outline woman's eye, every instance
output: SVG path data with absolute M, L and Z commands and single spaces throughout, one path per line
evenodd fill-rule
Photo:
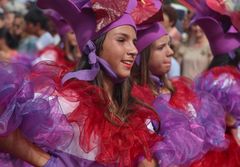
M 124 42 L 126 40 L 124 38 L 120 38 L 116 40 L 119 42 Z
M 159 46 L 161 47 L 157 47 L 158 50 L 163 50 L 164 46 Z

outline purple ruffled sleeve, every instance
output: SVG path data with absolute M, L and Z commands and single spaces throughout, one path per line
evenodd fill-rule
M 202 92 L 197 92 L 197 94 L 199 101 L 198 105 L 190 104 L 192 103 L 187 104 L 188 108 L 188 112 L 183 112 L 183 111 L 172 106 L 164 98 L 160 96 L 156 98 L 153 105 L 155 109 L 159 115 L 161 119 L 161 128 L 159 134 L 163 136 L 163 140 L 155 145 L 153 149 L 154 156 L 156 157 L 160 165 L 164 167 L 168 167 L 174 165 L 182 165 L 187 166 L 196 160 L 202 157 L 207 151 L 215 149 L 222 149 L 226 148 L 227 142 L 225 138 L 225 120 L 224 122 L 225 115 L 222 107 L 216 100 L 212 95 Z
M 0 63 L 0 74 L 1 78 L 0 83 L 0 136 L 5 136 L 17 129 L 18 127 L 22 132 L 29 140 L 43 148 L 49 149 L 53 149 L 65 147 L 71 142 L 73 134 L 72 127 L 67 121 L 65 115 L 61 111 L 60 104 L 59 106 L 57 97 L 53 96 L 54 90 L 54 85 L 52 79 L 47 76 L 42 75 L 38 75 L 38 77 L 32 77 L 32 71 L 36 72 L 37 70 L 33 68 L 42 69 L 38 66 L 32 67 L 28 67 L 24 65 L 16 63 Z M 37 71 L 40 73 L 42 71 Z
M 228 142 L 225 137 L 226 124 L 225 123 L 225 113 L 223 108 L 219 102 L 217 101 L 215 97 L 208 93 L 201 91 L 197 91 L 197 94 L 199 98 L 200 102 L 199 108 L 197 114 L 196 120 L 202 125 L 205 127 L 205 136 L 204 140 L 205 140 L 204 148 L 204 152 L 206 152 L 210 150 L 219 149 L 224 149 L 228 146 Z
M 236 126 L 240 125 L 240 102 L 239 104 L 240 98 L 240 72 L 236 69 L 232 67 L 218 67 L 209 71 L 203 75 L 196 79 L 195 83 L 196 87 L 196 89 L 208 92 L 214 96 L 218 101 L 218 102 L 222 104 L 226 112 L 232 115 L 236 120 Z
M 158 113 L 161 119 L 161 124 L 160 135 L 163 136 L 163 140 L 155 145 L 153 149 L 154 156 L 155 156 L 159 163 L 161 167 L 166 167 L 174 165 L 186 165 L 190 163 L 194 160 L 198 158 L 202 155 L 202 152 L 204 144 L 205 131 L 204 127 L 203 127 L 193 120 L 189 119 L 186 115 L 174 109 L 167 103 L 163 101 L 161 97 L 158 97 L 155 101 L 153 106 Z

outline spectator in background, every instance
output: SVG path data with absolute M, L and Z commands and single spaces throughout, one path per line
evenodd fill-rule
M 36 8 L 33 9 L 32 9 L 25 15 L 26 29 L 32 35 L 34 35 L 38 37 L 37 41 L 36 42 L 36 47 L 38 51 L 40 51 L 44 49 L 46 47 L 54 44 L 54 40 L 52 36 L 47 30 L 47 22 L 48 22 L 47 18 L 43 13 L 42 11 Z
M 7 5 L 6 4 L 10 1 L 8 0 L 0 0 L 0 7 L 3 8 L 5 8 L 3 7 Z
M 55 53 L 57 56 L 55 60 L 58 64 L 62 64 L 74 70 L 76 66 L 79 62 L 81 57 L 81 53 L 77 43 L 77 40 L 75 35 L 72 29 L 68 23 L 66 21 L 59 13 L 54 10 L 44 10 L 44 14 L 49 18 L 49 22 L 50 31 L 52 35 L 55 35 L 55 39 L 58 39 L 59 36 L 59 41 L 55 40 L 55 44 L 56 46 L 49 47 L 44 51 L 49 53 L 50 49 L 52 53 L 56 52 Z
M 26 12 L 27 12 L 25 3 L 18 2 L 17 0 L 10 0 L 4 5 L 4 9 L 7 11 L 9 11 L 17 13 L 26 14 Z
M 190 23 L 192 18 L 194 15 L 194 13 L 190 11 L 189 10 L 185 16 L 184 16 L 182 24 L 183 24 L 183 31 L 185 32 L 189 32 L 190 27 Z
M 50 17 L 48 20 L 48 29 L 51 35 L 53 36 L 54 44 L 54 45 L 58 46 L 56 45 L 60 45 L 61 41 L 61 38 L 57 30 L 57 28 L 53 21 L 52 21 Z
M 182 44 L 179 48 L 176 54 L 177 59 L 181 66 L 181 73 L 182 75 L 190 78 L 193 79 L 202 72 L 207 69 L 208 66 L 212 59 L 212 56 L 209 44 L 207 39 L 204 33 L 200 27 L 196 25 L 192 25 L 189 30 L 189 38 L 187 42 Z
M 9 61 L 15 57 L 16 55 L 17 57 L 17 52 L 16 50 L 17 46 L 17 42 L 13 36 L 11 34 L 7 28 L 1 28 L 0 31 L 0 60 L 3 61 Z
M 26 29 L 26 24 L 24 18 L 25 17 L 21 15 L 17 15 L 14 21 L 13 26 L 13 30 L 12 32 L 14 36 L 18 39 L 19 46 L 18 47 L 18 51 L 22 53 L 26 53 L 31 57 L 36 54 L 37 50 L 36 45 L 37 37 L 34 35 L 30 34 L 27 28 Z
M 172 44 L 174 48 L 173 49 L 177 48 L 181 40 L 181 34 L 176 27 L 176 25 L 175 27 L 178 17 L 177 13 L 174 8 L 168 5 L 164 5 L 166 6 L 163 6 L 163 19 L 164 17 L 163 26 L 164 26 L 166 30 L 169 34 L 172 39 Z
M 13 24 L 13 22 L 15 18 L 16 13 L 12 11 L 5 11 L 4 15 L 6 15 L 4 17 L 5 27 L 10 30 L 12 28 Z
M 75 36 L 74 32 L 70 30 L 70 31 L 67 32 L 65 36 L 64 47 L 65 52 L 66 56 L 69 61 L 74 63 L 75 62 L 79 62 L 81 58 L 82 55 L 80 50 L 77 44 L 76 36 Z
M 181 39 L 181 35 L 179 31 L 177 29 L 175 25 L 176 25 L 177 19 L 178 19 L 177 14 L 174 8 L 168 5 L 164 5 L 166 6 L 163 6 L 163 16 L 164 20 L 162 23 L 168 33 L 171 38 L 171 47 L 174 51 L 174 53 L 177 49 L 180 43 Z M 180 66 L 179 64 L 174 57 L 171 57 L 171 67 L 169 73 L 168 71 L 168 75 L 171 79 L 171 77 L 180 76 Z
M 10 30 L 11 34 L 17 39 L 18 42 L 18 44 L 21 39 L 23 32 L 24 34 L 25 28 L 24 30 L 25 25 L 24 18 L 21 14 L 17 14 L 16 13 L 15 18 L 13 22 L 13 24 Z

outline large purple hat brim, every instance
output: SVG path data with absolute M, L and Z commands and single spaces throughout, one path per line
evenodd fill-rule
M 43 9 L 52 9 L 58 12 L 69 24 L 75 33 L 80 49 L 83 49 L 86 44 L 91 38 L 94 35 L 96 27 L 96 23 L 95 16 L 90 7 L 86 5 L 87 0 L 83 1 L 80 1 L 76 4 L 74 3 L 70 0 L 38 0 L 37 3 L 38 6 Z
M 74 32 L 75 32 L 78 43 L 81 50 L 83 50 L 88 41 L 91 40 L 95 39 L 100 36 L 100 35 L 109 31 L 112 29 L 122 25 L 131 25 L 132 27 L 136 29 L 135 23 L 131 17 L 130 14 L 131 10 L 136 6 L 136 2 L 135 0 L 130 2 L 124 14 L 118 19 L 98 32 L 96 32 L 96 17 L 92 9 L 92 5 L 90 1 L 88 0 L 82 0 L 77 2 L 73 2 L 73 0 L 38 0 L 37 3 L 38 6 L 43 9 L 52 9 L 58 12 L 69 24 Z
M 138 38 L 137 43 L 137 48 L 140 53 L 142 51 L 150 45 L 155 41 L 161 38 L 162 36 L 167 35 L 167 33 L 163 26 L 159 23 L 155 23 L 149 26 L 146 25 L 141 27 L 138 27 L 137 34 Z
M 216 55 L 218 55 L 230 52 L 240 47 L 240 33 L 235 33 L 227 32 L 225 33 L 220 23 L 213 18 L 209 16 L 203 16 L 199 17 L 196 17 L 196 18 L 192 20 L 191 24 L 196 24 L 200 26 L 206 35 L 209 41 L 210 46 L 213 54 Z

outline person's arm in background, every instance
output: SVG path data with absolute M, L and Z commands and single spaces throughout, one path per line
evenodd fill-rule
M 50 158 L 50 155 L 45 152 L 39 148 L 35 145 L 30 142 L 21 134 L 20 130 L 17 130 L 5 137 L 0 137 L 0 151 L 2 152 L 9 153 L 14 156 L 29 163 L 34 166 L 41 167 L 45 165 Z
M 139 163 L 138 167 L 157 167 L 157 164 L 155 160 L 153 159 L 150 161 L 149 161 L 146 159 L 145 159 Z

